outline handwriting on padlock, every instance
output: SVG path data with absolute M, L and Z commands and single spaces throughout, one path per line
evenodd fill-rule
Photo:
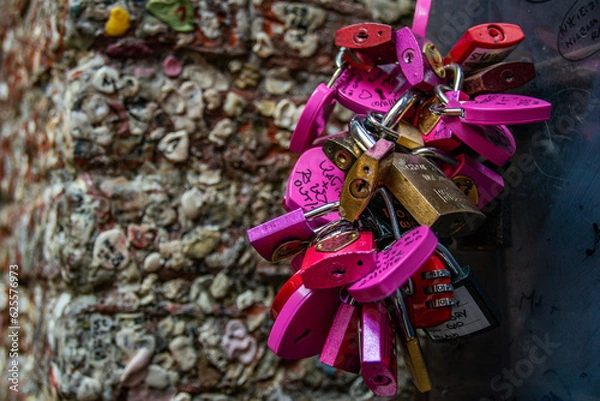
M 350 295 L 360 302 L 376 302 L 384 299 L 392 294 L 408 280 L 434 252 L 438 240 L 429 227 L 421 226 L 407 233 L 389 248 L 376 254 L 376 268 L 362 279 L 347 288 Z

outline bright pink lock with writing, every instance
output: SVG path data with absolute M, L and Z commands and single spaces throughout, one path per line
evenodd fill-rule
M 359 302 L 375 302 L 383 300 L 392 294 L 408 280 L 435 251 L 438 239 L 430 228 L 426 226 L 420 226 L 408 232 L 401 238 L 395 242 L 387 249 L 376 254 L 376 268 L 362 279 L 348 287 L 349 294 Z
M 338 289 L 316 290 L 310 290 L 301 284 L 289 298 L 277 316 L 268 339 L 268 346 L 280 357 L 288 359 L 299 359 L 312 357 L 320 353 L 326 340 L 339 303 L 339 293 Z
M 307 150 L 300 156 L 290 174 L 288 180 L 287 188 L 283 206 L 288 210 L 292 210 L 300 208 L 306 212 L 326 204 L 339 201 L 345 177 L 344 173 L 331 162 L 320 147 L 316 147 Z M 332 221 L 340 219 L 337 211 L 324 216 L 316 218 L 314 221 L 318 227 Z
M 334 86 L 337 90 L 336 98 L 339 103 L 353 112 L 360 114 L 367 114 L 372 111 L 385 114 L 389 109 L 402 95 L 410 86 L 406 80 L 399 66 L 395 64 L 387 64 L 389 65 L 375 66 L 368 72 L 357 68 L 349 68 L 345 69 L 336 82 Z

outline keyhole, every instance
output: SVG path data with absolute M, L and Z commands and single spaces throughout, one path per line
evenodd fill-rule
M 388 377 L 383 375 L 377 375 L 372 380 L 374 384 L 379 385 L 386 385 L 390 383 L 391 381 L 392 380 Z
M 412 63 L 414 58 L 415 58 L 415 54 L 413 50 L 411 49 L 406 49 L 403 53 L 402 58 L 405 63 L 410 64 Z
M 369 194 L 369 186 L 367 182 L 365 180 L 361 179 L 355 179 L 350 185 L 350 191 L 352 195 L 353 196 L 357 198 L 366 198 Z
M 355 43 L 360 43 L 365 42 L 368 38 L 368 31 L 365 29 L 361 29 L 354 35 L 354 39 Z
M 347 152 L 343 150 L 341 150 L 336 153 L 335 157 L 336 165 L 341 169 L 345 169 L 349 167 L 350 162 L 350 158 Z
M 489 25 L 487 31 L 488 29 L 488 34 L 492 37 L 495 43 L 504 40 L 504 35 L 503 31 L 500 27 L 493 25 Z
M 296 344 L 300 341 L 305 338 L 310 334 L 311 330 L 312 329 L 307 329 L 299 336 L 295 339 L 293 340 L 294 344 Z
M 501 77 L 503 80 L 503 81 L 507 83 L 507 84 L 512 82 L 515 78 L 515 76 L 513 72 L 509 70 L 506 70 L 501 73 Z

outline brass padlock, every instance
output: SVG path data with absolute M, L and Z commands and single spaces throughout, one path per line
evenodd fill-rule
M 341 135 L 328 138 L 324 143 L 322 148 L 325 154 L 331 162 L 333 162 L 342 172 L 348 172 L 363 152 L 354 139 L 348 135 Z
M 395 152 L 380 163 L 380 184 L 385 185 L 415 219 L 419 224 L 429 226 L 438 237 L 463 236 L 474 232 L 485 220 L 485 216 L 453 182 L 432 162 L 422 156 Z

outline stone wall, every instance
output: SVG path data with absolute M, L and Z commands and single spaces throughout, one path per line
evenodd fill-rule
M 0 265 L 4 274 L 0 284 L 3 345 L 9 350 L 8 266 L 18 264 L 20 393 L 11 392 L 2 377 L 1 399 L 146 400 L 365 400 L 371 398 L 359 376 L 336 372 L 315 360 L 283 361 L 265 347 L 271 324 L 268 312 L 275 293 L 290 274 L 286 264 L 268 265 L 248 245 L 244 230 L 283 213 L 281 198 L 295 155 L 287 150 L 292 130 L 312 90 L 333 74 L 336 51 L 332 38 L 337 28 L 353 23 L 376 20 L 397 25 L 409 21 L 413 6 L 409 0 L 320 1 L 292 2 L 275 1 L 133 0 L 7 0 L 0 18 Z M 342 129 L 349 115 L 340 107 L 330 125 L 332 133 Z M 412 390 L 405 375 L 406 386 L 397 399 L 412 399 Z M 6 372 L 10 362 L 5 351 L 0 357 L 0 371 Z

